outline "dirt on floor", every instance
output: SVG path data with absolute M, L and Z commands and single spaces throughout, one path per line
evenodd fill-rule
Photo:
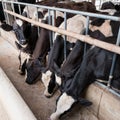
M 19 63 L 18 56 L 18 50 L 17 50 L 7 41 L 0 37 L 0 65 L 1 67 L 4 71 L 11 81 L 23 98 L 34 114 L 36 116 L 37 120 L 47 120 L 50 116 L 55 110 L 56 102 L 56 100 L 60 93 L 58 92 L 55 93 L 53 97 L 49 98 L 46 98 L 43 93 L 44 93 L 44 86 L 40 80 L 36 83 L 32 85 L 28 85 L 25 81 L 25 76 L 20 75 L 18 72 Z M 80 106 L 76 106 L 76 107 L 72 109 L 72 111 L 62 117 L 61 120 L 80 120 L 80 115 L 79 111 L 81 108 Z

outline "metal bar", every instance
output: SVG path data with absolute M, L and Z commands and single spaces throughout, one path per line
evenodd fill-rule
M 21 12 L 21 8 L 19 3 L 18 5 L 19 9 L 19 14 L 23 14 Z
M 42 8 L 46 9 L 59 11 L 64 12 L 68 12 L 74 14 L 80 14 L 86 16 L 95 17 L 99 18 L 112 20 L 116 21 L 120 21 L 120 17 L 111 16 L 109 15 L 105 15 L 94 13 L 79 11 L 74 10 L 59 8 L 46 6 L 40 5 L 36 5 L 25 3 L 18 2 L 8 1 L 3 1 L 7 3 L 12 3 L 24 5 L 34 6 L 35 7 Z
M 51 48 L 53 44 L 52 35 L 52 31 L 49 31 L 50 42 L 50 46 Z M 48 18 L 49 22 L 48 20 L 50 26 L 51 24 L 51 16 L 50 9 L 48 9 Z
M 64 37 L 64 58 L 65 60 L 67 58 L 66 47 L 67 49 L 66 44 L 67 36 L 65 34 Z M 64 13 L 64 29 L 67 30 L 67 21 L 66 16 L 67 18 L 67 13 L 65 11 Z
M 10 24 L 9 18 L 7 13 L 6 15 L 7 20 L 7 24 Z M 7 6 L 5 2 L 5 9 L 7 9 Z
M 88 35 L 89 25 L 89 18 L 90 20 L 89 16 L 87 16 L 86 25 L 86 29 L 85 34 Z M 87 44 L 85 42 L 84 49 L 84 56 L 86 54 L 87 48 Z
M 3 11 L 4 13 L 4 15 L 6 23 L 7 23 L 7 18 L 6 14 L 8 14 Z M 4 11 L 5 8 L 5 3 L 3 3 L 3 0 L 2 1 L 2 5 Z
M 111 85 L 112 80 L 113 76 L 114 69 L 116 60 L 117 54 L 114 54 L 113 57 L 111 68 L 109 76 L 108 85 L 106 86 L 110 87 Z M 119 46 L 120 44 L 120 26 L 119 29 L 116 45 Z
M 37 29 L 38 29 L 38 36 L 40 34 L 40 30 L 39 25 Z M 37 18 L 39 22 L 38 10 L 38 6 L 37 8 Z
M 14 5 L 14 3 L 11 3 L 12 5 L 13 12 L 15 12 Z M 15 15 L 14 18 L 15 19 L 16 19 Z
M 55 26 L 56 20 L 56 12 L 57 11 L 53 10 L 52 22 L 52 26 Z M 52 34 L 52 38 L 54 41 L 55 32 L 53 30 Z
M 107 43 L 97 39 L 94 39 L 88 36 L 82 35 L 75 33 L 62 29 L 56 27 L 46 24 L 40 23 L 42 22 L 35 21 L 31 19 L 25 17 L 11 11 L 5 10 L 4 11 L 6 12 L 17 17 L 21 19 L 29 22 L 36 25 L 52 31 L 58 32 L 58 33 L 72 37 L 80 40 L 81 41 L 85 42 L 92 45 L 102 48 L 109 51 L 114 52 L 118 54 L 120 54 L 120 47 L 109 43 Z

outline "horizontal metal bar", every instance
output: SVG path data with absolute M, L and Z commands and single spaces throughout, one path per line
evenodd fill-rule
M 89 44 L 94 45 L 96 46 L 104 49 L 115 53 L 120 54 L 120 47 L 109 43 L 107 43 L 97 39 L 94 39 L 88 36 L 82 35 L 72 32 L 62 29 L 56 27 L 46 24 L 40 23 L 42 22 L 35 21 L 31 19 L 25 17 L 21 15 L 15 13 L 11 11 L 5 10 L 4 10 L 5 12 L 17 17 L 21 19 L 29 22 L 33 24 L 49 30 L 59 33 L 65 35 L 78 39 L 81 41 L 85 42 Z
M 73 10 L 60 8 L 46 6 L 40 5 L 31 4 L 19 2 L 7 1 L 2 1 L 6 3 L 11 3 L 25 5 L 36 7 L 46 9 L 53 10 L 57 10 L 58 11 L 70 13 L 75 14 L 80 14 L 86 16 L 94 17 L 106 19 L 117 21 L 120 21 L 120 17 L 111 16 L 109 15 L 105 15 L 93 13 L 80 11 Z

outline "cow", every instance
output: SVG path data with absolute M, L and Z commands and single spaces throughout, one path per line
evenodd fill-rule
M 117 36 L 118 32 L 119 25 L 118 22 L 107 20 L 102 19 L 98 18 L 91 20 L 90 23 L 88 32 L 89 36 L 97 39 L 102 40 L 106 37 L 109 37 L 115 35 L 113 36 Z M 69 69 L 65 69 L 66 73 L 70 74 L 71 76 L 74 75 L 74 72 L 68 73 L 68 70 L 70 69 L 70 71 L 74 71 L 77 66 L 74 64 L 68 64 L 68 66 L 72 65 L 73 66 L 70 68 L 75 68 L 73 70 L 71 69 L 69 68 Z M 51 94 L 48 93 L 50 92 L 48 91 L 46 91 L 46 94 L 44 93 L 47 97 L 49 95 L 50 98 L 50 95 L 52 96 L 53 95 L 52 90 L 54 90 L 53 86 L 51 85 L 53 87 L 50 87 L 49 83 L 48 86 L 46 90 L 48 90 L 47 89 L 51 91 Z M 46 75 L 44 74 L 42 79 L 47 79 L 45 78 L 50 79 L 47 81 L 51 80 L 50 81 L 52 80 L 50 77 L 51 72 L 49 71 L 45 73 L 47 74 Z M 50 63 L 50 65 L 52 68 L 53 70 L 54 68 L 54 61 L 53 57 L 54 59 L 53 55 L 54 56 L 53 54 L 50 61 L 48 64 Z M 81 60 L 83 56 L 82 57 L 83 53 L 83 50 L 81 50 Z M 87 45 L 87 49 L 91 48 L 90 47 L 90 45 Z M 116 16 L 117 16 L 117 12 L 113 15 Z M 59 81 L 59 80 L 58 76 L 56 80 Z M 77 42 L 73 40 L 72 42 Z M 68 39 L 67 37 L 68 41 L 71 41 Z M 55 49 L 52 51 L 55 51 L 56 47 Z M 73 54 L 73 55 L 77 53 L 77 52 Z M 68 61 L 70 60 L 68 59 L 67 59 Z M 76 61 L 76 59 L 73 60 Z M 81 49 L 81 44 L 80 47 Z M 55 82 L 54 79 L 53 81 Z M 116 32 L 115 30 L 116 28 Z M 52 53 L 54 54 L 54 52 Z M 67 66 L 65 67 L 67 68 Z M 85 22 L 85 19 L 84 20 Z M 70 24 L 71 26 L 71 23 Z M 80 28 L 79 29 L 80 31 Z M 80 57 L 79 58 L 80 60 Z M 80 62 L 79 63 L 80 65 Z
M 54 87 L 52 86 L 55 86 L 55 78 L 54 76 L 53 82 L 51 82 L 52 79 L 51 80 L 51 75 L 53 76 L 52 74 L 54 70 L 53 70 L 52 66 L 53 67 L 54 60 L 55 58 L 57 63 L 57 59 L 60 57 L 58 57 L 59 53 L 60 50 L 55 50 L 56 47 L 53 47 L 50 51 L 50 53 L 48 57 L 49 58 L 48 61 L 48 66 L 46 71 L 44 71 L 46 72 L 42 74 L 43 78 L 42 76 L 42 81 L 46 80 L 49 81 L 50 79 L 50 86 L 48 82 L 47 84 L 48 86 L 45 91 L 47 92 L 43 93 L 48 97 L 52 96 L 53 93 L 52 92 L 52 90 L 55 90 L 53 89 Z M 93 32 L 95 31 L 96 32 L 92 35 L 93 34 L 91 32 L 91 36 L 94 36 L 92 37 L 97 38 L 102 39 L 105 37 L 110 36 L 112 36 L 113 32 L 112 34 L 113 31 L 111 29 L 110 20 L 99 19 L 95 19 L 95 20 L 91 22 L 90 27 L 90 31 Z M 77 28 L 76 32 L 80 33 L 81 34 L 82 34 L 85 28 L 85 24 L 86 18 L 85 18 L 82 16 L 79 21 L 79 19 L 77 19 L 78 16 L 77 16 L 72 17 L 76 19 L 74 20 L 78 20 L 79 22 L 80 26 L 81 24 L 82 30 L 79 25 L 79 28 L 78 28 L 78 24 L 74 22 L 73 20 L 74 24 L 71 22 L 66 23 L 69 24 L 67 25 L 69 30 L 72 31 L 76 29 L 70 28 L 69 28 L 70 25 L 71 28 L 71 23 L 72 25 L 76 24 L 77 26 L 77 27 L 73 26 L 72 27 Z M 68 36 L 67 41 L 71 42 L 70 41 L 72 42 L 70 43 L 74 42 L 75 44 L 76 40 L 74 39 L 70 40 Z M 60 35 L 58 34 L 55 35 L 55 40 L 56 38 L 59 39 L 57 38 L 61 39 Z M 80 23 L 81 19 L 82 17 L 84 18 L 82 22 L 84 23 Z M 63 26 L 64 22 L 63 24 L 58 28 L 63 28 Z M 93 35 L 95 34 L 97 33 L 97 36 L 96 37 Z M 71 18 L 67 21 L 70 21 L 72 18 Z M 56 56 L 56 53 L 54 51 L 58 52 Z M 62 62 L 58 65 L 60 66 L 60 65 Z M 103 29 L 105 28 L 108 30 Z M 50 90 L 51 92 L 47 91 Z M 51 83 L 52 83 L 54 84 L 52 85 Z M 54 46 L 56 46 L 55 44 Z M 29 75 L 28 73 L 27 75 Z M 51 85 L 52 87 L 50 87 Z M 58 62 L 59 64 L 59 61 Z
M 54 67 L 56 74 L 56 82 L 59 86 L 60 87 L 61 95 L 58 97 L 56 111 L 50 116 L 50 120 L 58 120 L 60 116 L 70 109 L 74 104 L 74 103 L 79 102 L 82 96 L 81 96 L 83 92 L 88 86 L 90 84 L 91 84 L 98 79 L 108 80 L 110 69 L 112 63 L 113 53 L 102 49 L 97 47 L 92 46 L 83 57 L 82 62 L 73 69 L 71 69 L 70 65 L 72 66 L 69 61 L 71 61 L 72 60 L 72 56 L 75 55 L 75 54 L 77 50 L 71 54 L 71 55 L 70 59 L 68 55 L 68 57 L 61 68 L 60 69 L 54 61 Z M 100 38 L 100 40 L 110 43 L 115 44 L 117 39 L 120 22 L 112 21 L 110 21 L 111 28 L 111 32 L 108 31 L 108 33 L 113 33 L 111 34 L 104 34 L 98 30 L 95 30 L 94 33 L 91 29 L 89 32 L 89 35 L 94 38 Z M 120 80 L 119 75 L 120 67 L 119 63 L 120 61 L 120 57 L 118 54 L 115 66 L 115 70 L 113 74 L 113 80 L 111 84 L 112 87 L 119 90 L 120 88 Z M 118 10 L 115 14 L 114 12 L 114 16 L 120 16 L 120 12 Z M 89 104 L 83 99 L 82 98 L 83 101 L 82 102 L 86 104 L 86 103 Z M 73 61 L 78 60 L 73 57 L 73 60 Z M 63 105 L 63 104 L 65 100 L 66 104 Z M 70 71 L 69 69 L 70 67 Z
M 46 76 L 50 76 L 50 80 L 51 79 L 51 75 L 52 77 L 55 82 L 54 78 L 55 78 L 53 70 L 52 72 L 53 60 L 55 60 L 59 66 L 61 65 L 64 59 L 64 50 L 63 52 L 64 44 L 64 36 L 62 35 L 58 35 L 60 34 L 56 33 L 54 42 L 53 46 L 50 51 L 48 55 L 48 63 L 42 75 L 42 80 L 44 83 L 46 79 L 45 78 L 46 74 L 48 74 L 48 75 Z M 34 65 L 41 62 L 39 62 L 39 60 L 41 61 L 40 58 L 42 49 L 40 48 L 45 44 L 41 44 L 40 46 L 40 42 L 39 44 L 36 44 L 36 46 L 35 50 L 32 55 L 33 60 L 32 65 L 30 61 L 27 62 L 27 66 L 29 66 L 30 67 L 26 67 L 27 75 L 26 82 L 30 84 L 34 83 L 35 80 L 36 82 L 36 77 L 40 75 L 38 74 L 41 74 L 41 72 L 40 72 L 43 67 L 42 68 L 40 63 L 39 65 L 39 66 Z M 69 18 L 67 21 L 68 24 L 67 29 L 70 30 L 75 30 L 73 31 L 81 34 L 82 34 L 86 26 L 85 25 L 86 21 L 85 23 L 86 18 L 85 17 L 80 15 L 77 15 L 72 18 Z M 69 37 L 67 37 L 67 44 L 66 42 L 67 50 L 67 54 L 69 54 L 69 53 L 73 47 L 75 42 L 76 42 L 76 39 Z M 44 93 L 47 97 L 51 96 L 50 91 L 53 91 L 49 89 L 49 90 L 47 93 L 48 88 Z M 63 22 L 60 26 L 60 28 L 63 28 L 64 24 Z M 54 82 L 50 82 L 50 84 L 54 86 L 55 85 Z M 41 37 L 41 39 L 46 39 L 45 35 L 44 37 Z M 50 68 L 51 72 L 47 70 L 49 70 Z M 75 28 L 76 28 L 77 26 L 77 29 L 72 29 Z M 80 24 L 79 25 L 79 26 L 76 25 Z M 33 73 L 35 72 L 36 74 Z M 72 23 L 72 27 L 71 25 Z M 52 60 L 51 58 L 52 56 Z M 47 73 L 51 73 L 49 74 Z M 51 84 L 52 83 L 54 84 Z
M 60 87 L 62 92 L 57 101 L 57 108 L 55 112 L 50 116 L 50 120 L 58 120 L 58 119 L 63 113 L 67 111 L 71 108 L 73 104 L 81 99 L 82 92 L 87 88 L 89 84 L 91 84 L 98 79 L 102 79 L 107 81 L 109 77 L 110 70 L 112 62 L 113 55 L 114 53 L 108 51 L 97 47 L 91 47 L 93 48 L 89 49 L 83 58 L 83 59 L 79 68 L 72 79 L 68 77 L 61 77 Z M 111 86 L 115 88 L 120 90 L 120 78 L 119 74 L 120 68 L 119 61 L 120 63 L 120 57 L 118 54 L 117 56 L 115 66 L 113 74 L 113 80 L 111 84 Z M 116 37 L 114 36 L 109 36 L 111 37 L 107 37 L 102 41 L 108 42 L 114 44 L 116 43 Z M 57 72 L 59 77 L 60 73 L 63 74 L 63 68 L 62 68 Z M 66 103 L 67 104 L 62 104 L 62 103 Z
M 42 74 L 42 81 L 46 80 L 49 81 L 50 81 L 50 85 L 48 84 L 49 85 L 46 89 L 44 93 L 46 97 L 51 97 L 53 93 L 51 92 L 53 91 L 55 86 L 54 87 L 50 87 L 51 85 L 54 86 L 51 83 L 52 80 L 50 76 L 54 73 L 54 67 L 53 69 L 54 64 L 53 66 L 54 61 L 56 61 L 59 67 L 61 66 L 64 60 L 64 36 L 60 34 L 56 33 L 55 36 L 55 38 L 53 46 L 50 51 L 48 57 L 48 62 L 46 71 Z M 81 34 L 83 34 L 86 27 L 86 19 L 85 17 L 80 15 L 77 15 L 71 18 L 67 19 L 67 30 L 75 32 Z M 66 54 L 68 55 L 74 46 L 77 40 L 77 39 L 67 36 L 66 41 L 67 39 L 66 43 L 67 41 L 66 45 L 67 47 Z M 64 21 L 59 27 L 59 28 L 64 29 Z M 55 82 L 54 78 L 52 83 L 55 85 L 54 80 Z
M 37 76 L 39 76 L 41 70 L 40 68 L 40 71 L 36 72 L 37 73 L 33 75 L 33 70 L 32 72 L 30 66 L 33 67 L 36 62 L 43 63 L 42 66 L 46 65 L 44 64 L 46 60 L 46 54 L 47 56 L 49 49 L 50 51 L 50 40 L 49 33 L 50 31 L 46 29 L 42 28 L 41 27 L 40 34 L 40 35 L 38 39 L 34 50 L 33 49 L 33 53 L 30 58 L 23 63 L 22 68 L 22 69 L 20 70 L 25 71 L 25 68 L 27 73 L 26 76 L 26 82 L 29 84 L 35 83 L 33 82 L 36 81 Z M 59 26 L 59 24 L 63 21 L 62 17 L 64 14 L 60 12 L 56 12 L 56 20 L 57 20 L 55 24 L 55 26 Z M 43 22 L 44 20 L 44 23 L 48 24 L 49 20 L 48 22 L 48 17 L 46 14 L 44 18 L 42 21 Z M 35 69 L 34 67 L 34 70 L 38 68 L 37 66 Z M 26 68 L 25 66 L 26 63 Z M 33 77 L 28 77 L 31 76 Z

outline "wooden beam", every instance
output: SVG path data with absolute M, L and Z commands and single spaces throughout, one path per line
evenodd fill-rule
M 37 26 L 39 26 L 46 29 L 59 33 L 65 35 L 78 39 L 81 41 L 85 42 L 92 45 L 99 47 L 104 49 L 115 53 L 120 54 L 120 47 L 109 43 L 107 43 L 97 39 L 94 39 L 88 36 L 82 35 L 69 31 L 55 27 L 50 25 L 46 24 L 36 21 L 33 20 L 20 15 L 11 11 L 9 11 L 5 9 L 4 11 L 23 20 L 27 21 Z

